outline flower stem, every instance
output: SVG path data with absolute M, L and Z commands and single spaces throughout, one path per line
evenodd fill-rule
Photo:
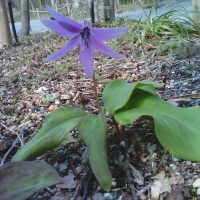
M 120 129 L 119 128 L 118 124 L 114 118 L 113 116 L 112 120 L 113 118 L 113 122 L 117 133 L 119 136 L 121 133 Z
M 98 109 L 98 113 L 102 112 L 101 111 L 99 98 L 97 90 L 97 84 L 95 76 L 95 72 L 93 75 L 93 86 L 96 100 L 96 104 Z

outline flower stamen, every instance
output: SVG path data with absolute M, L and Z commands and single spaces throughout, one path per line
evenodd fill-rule
M 90 31 L 89 27 L 85 27 L 80 33 L 83 41 L 84 41 L 85 46 L 88 48 L 89 46 L 90 32 Z

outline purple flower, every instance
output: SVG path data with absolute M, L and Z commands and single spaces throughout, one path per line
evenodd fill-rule
M 94 48 L 102 53 L 114 58 L 119 59 L 124 58 L 124 56 L 115 52 L 109 47 L 103 43 L 103 40 L 109 40 L 117 37 L 125 33 L 128 29 L 128 27 L 112 28 L 93 28 L 90 22 L 86 20 L 82 24 L 71 19 L 59 13 L 50 7 L 47 6 L 47 9 L 54 19 L 55 20 L 40 20 L 43 24 L 55 32 L 70 39 L 59 51 L 58 51 L 48 56 L 46 59 L 47 62 L 53 61 L 59 59 L 64 56 L 72 50 L 77 46 L 80 45 L 80 60 L 87 78 L 92 78 L 93 74 L 94 62 Z

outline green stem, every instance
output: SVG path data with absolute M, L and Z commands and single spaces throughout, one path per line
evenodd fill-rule
M 99 98 L 97 90 L 97 84 L 95 76 L 95 72 L 93 75 L 93 86 L 96 100 L 96 104 L 98 109 L 98 113 L 102 112 L 101 111 Z

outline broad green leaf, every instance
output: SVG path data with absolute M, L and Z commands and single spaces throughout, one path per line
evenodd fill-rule
M 114 117 L 118 123 L 125 125 L 131 124 L 138 118 L 142 116 L 148 116 L 152 117 L 155 125 L 155 129 L 156 135 L 158 139 L 163 146 L 170 151 L 170 153 L 177 157 L 184 159 L 198 161 L 200 160 L 200 107 L 196 107 L 186 108 L 177 107 L 163 100 L 156 96 L 144 91 L 137 89 L 139 90 L 135 91 L 132 98 L 127 105 L 115 113 Z
M 61 108 L 50 114 L 44 122 L 43 126 L 30 141 L 20 150 L 15 154 L 12 160 L 13 161 L 31 160 L 39 156 L 48 151 L 53 149 L 58 146 L 65 140 L 65 144 L 66 142 L 66 134 L 71 130 L 78 126 L 83 118 L 86 114 L 83 110 L 75 108 Z
M 108 164 L 107 151 L 107 128 L 104 115 L 102 114 L 97 115 L 99 116 L 93 115 L 88 115 L 83 121 L 79 129 L 81 137 L 85 143 L 88 149 L 89 157 L 89 161 L 93 172 L 99 183 L 104 189 L 104 190 L 109 191 L 111 186 L 112 180 L 111 172 L 110 172 Z
M 153 87 L 158 88 L 163 87 L 163 84 L 156 82 L 145 80 L 140 82 L 132 83 L 128 83 L 124 80 L 121 80 L 117 79 L 112 81 L 105 87 L 103 94 L 103 100 L 106 111 L 107 112 L 112 116 L 114 115 L 114 111 L 115 112 L 126 105 L 131 97 L 135 89 L 140 88 L 156 95 L 156 93 Z
M 18 162 L 8 163 L 0 167 L 0 199 L 5 200 L 24 200 L 26 199 L 34 193 L 39 191 L 40 190 L 50 186 L 57 183 L 61 182 L 61 178 L 57 173 L 55 169 L 43 162 L 29 162 L 21 161 L 23 162 Z

